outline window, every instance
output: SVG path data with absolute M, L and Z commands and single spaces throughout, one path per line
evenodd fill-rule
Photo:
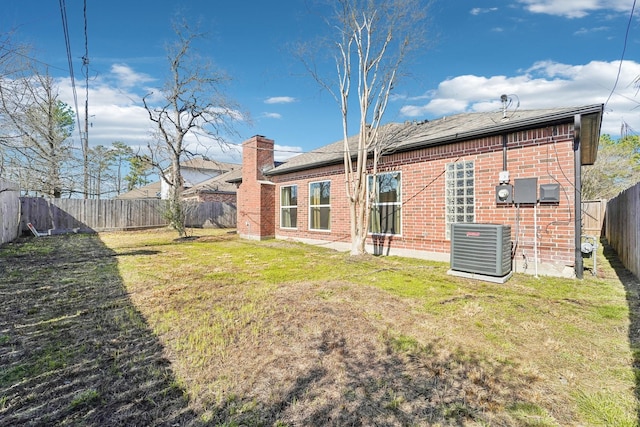
M 330 181 L 323 181 L 321 182 L 313 182 L 309 184 L 309 230 L 330 230 Z
M 369 192 L 373 186 L 374 196 L 371 208 L 371 214 L 369 232 L 376 234 L 401 234 L 401 176 L 400 172 L 394 172 L 390 173 L 380 173 L 375 176 L 375 187 L 374 184 L 374 176 L 369 176 L 368 181 Z
M 451 224 L 456 223 L 471 223 L 475 222 L 474 175 L 474 161 L 465 161 L 463 162 L 450 163 L 446 165 L 445 188 L 445 238 L 450 240 Z
M 290 186 L 285 186 L 281 187 L 280 198 L 281 211 L 280 218 L 280 226 L 283 228 L 297 228 L 297 185 Z

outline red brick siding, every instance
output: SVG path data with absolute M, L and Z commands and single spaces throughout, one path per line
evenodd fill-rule
M 235 204 L 237 199 L 236 194 L 224 193 L 197 193 L 197 200 L 195 197 L 191 199 L 203 202 L 220 202 L 232 204 Z
M 445 239 L 445 206 L 444 171 L 447 163 L 455 161 L 473 161 L 475 172 L 475 214 L 477 223 L 497 223 L 511 225 L 512 239 L 518 243 L 516 260 L 533 264 L 534 224 L 534 208 L 530 206 L 498 205 L 495 201 L 495 186 L 499 184 L 498 174 L 503 168 L 503 149 L 502 136 L 494 136 L 390 155 L 379 164 L 379 172 L 397 170 L 402 172 L 402 236 L 392 236 L 389 244 L 394 248 L 443 253 L 449 253 L 450 242 Z M 537 235 L 540 261 L 560 265 L 574 265 L 574 242 L 573 237 L 575 216 L 573 179 L 574 175 L 573 138 L 573 124 L 564 125 L 508 134 L 507 165 L 512 185 L 516 178 L 538 178 L 538 184 L 560 183 L 560 202 L 556 204 L 540 204 L 537 209 Z M 276 184 L 274 221 L 278 236 L 335 241 L 349 241 L 349 211 L 342 164 L 271 177 Z M 308 230 L 309 181 L 331 180 L 331 232 Z M 280 186 L 298 184 L 298 226 L 296 230 L 281 229 L 279 225 Z
M 274 141 L 260 136 L 256 136 L 243 143 L 243 158 L 242 183 L 238 189 L 238 208 L 237 227 L 238 233 L 242 236 L 259 239 L 273 237 L 275 233 L 275 225 L 274 221 L 275 211 L 275 186 L 259 181 L 264 181 L 263 170 L 273 167 L 273 153 Z

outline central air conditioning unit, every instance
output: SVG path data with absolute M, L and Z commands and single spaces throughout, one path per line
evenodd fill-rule
M 512 275 L 511 245 L 511 226 L 496 224 L 462 223 L 453 223 L 451 227 L 451 246 L 450 257 L 451 269 L 449 274 L 483 279 L 503 283 Z M 476 275 L 484 276 L 478 278 Z

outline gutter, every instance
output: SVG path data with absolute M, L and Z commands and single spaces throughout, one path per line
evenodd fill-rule
M 597 113 L 601 112 L 601 104 L 597 104 L 570 111 L 556 112 L 550 114 L 512 122 L 506 122 L 493 126 L 442 137 L 431 140 L 427 143 L 421 141 L 413 143 L 400 147 L 396 152 L 408 151 L 429 146 L 434 146 L 482 137 L 505 133 L 510 133 L 519 130 L 525 130 L 543 125 L 551 125 L 565 122 L 576 116 L 584 114 Z
M 416 141 L 396 148 L 393 153 L 399 153 L 429 147 L 439 146 L 471 139 L 505 133 L 509 133 L 518 130 L 525 130 L 543 125 L 552 125 L 566 122 L 577 116 L 585 114 L 598 113 L 602 112 L 602 104 L 595 104 L 572 110 L 557 112 L 516 121 L 499 123 L 494 126 L 487 127 L 465 132 L 452 134 L 428 140 L 422 139 Z M 318 161 L 280 170 L 278 167 L 264 173 L 265 176 L 273 176 L 291 173 L 315 168 L 323 166 L 329 166 L 343 163 L 344 159 L 341 157 L 327 161 Z M 355 155 L 351 160 L 355 160 Z
M 582 221 L 581 194 L 581 120 L 581 115 L 576 113 L 574 120 L 574 184 L 574 197 L 575 209 L 574 232 L 574 246 L 575 270 L 576 278 L 583 279 L 583 272 L 584 268 L 581 247 Z

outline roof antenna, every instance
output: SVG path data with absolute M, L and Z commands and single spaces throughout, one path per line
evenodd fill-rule
M 506 94 L 502 94 L 500 98 L 502 105 L 503 119 L 506 119 L 507 117 L 507 106 L 508 98 Z

